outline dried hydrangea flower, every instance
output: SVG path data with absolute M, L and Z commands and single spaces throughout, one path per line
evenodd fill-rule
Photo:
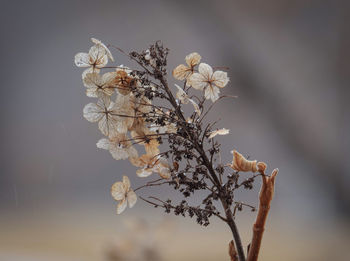
M 223 129 L 220 129 L 210 132 L 210 134 L 208 138 L 209 139 L 210 139 L 218 135 L 225 135 L 229 134 L 229 129 L 221 128 Z
M 129 208 L 132 208 L 135 204 L 137 200 L 137 196 L 135 192 L 131 189 L 130 185 L 130 181 L 128 177 L 127 176 L 123 176 L 123 181 L 114 183 L 111 188 L 111 194 L 112 196 L 115 200 L 120 201 L 117 207 L 117 214 L 121 214 L 125 209 L 129 204 Z
M 220 89 L 226 86 L 229 80 L 226 72 L 220 71 L 215 71 L 213 74 L 213 70 L 211 66 L 205 63 L 201 63 L 198 69 L 199 73 L 193 73 L 189 80 L 192 87 L 198 90 L 204 90 L 204 95 L 206 99 L 211 99 L 214 103 L 219 97 Z
M 178 80 L 187 80 L 194 72 L 194 67 L 200 63 L 201 57 L 198 53 L 194 52 L 186 56 L 185 59 L 187 65 L 181 64 L 176 67 L 173 71 L 173 77 Z
M 235 150 L 231 152 L 233 153 L 233 159 L 231 164 L 229 165 L 233 170 L 245 172 L 255 172 L 258 170 L 257 167 L 257 162 L 256 160 L 252 161 L 248 160 L 241 154 Z
M 83 110 L 84 116 L 88 121 L 93 122 L 98 122 L 98 126 L 101 132 L 106 136 L 112 138 L 119 134 L 126 133 L 127 131 L 127 126 L 131 124 L 126 125 L 127 122 L 134 119 L 128 117 L 128 115 L 124 116 L 119 116 L 124 112 L 120 112 L 119 107 L 121 105 L 111 102 L 109 96 L 104 96 L 98 100 L 97 104 L 93 103 L 90 103 L 85 106 Z
M 89 53 L 82 53 L 82 52 L 75 55 L 75 62 L 76 66 L 81 67 L 89 67 L 88 69 L 83 72 L 82 77 L 84 78 L 85 74 L 93 72 L 99 72 L 101 68 L 105 67 L 108 62 L 108 57 L 106 54 L 106 50 L 102 45 L 98 44 L 96 44 L 90 48 Z
M 83 82 L 85 87 L 87 87 L 86 93 L 88 97 L 101 97 L 101 95 L 105 95 L 109 96 L 113 95 L 116 86 L 115 82 L 116 74 L 115 72 L 110 72 L 106 73 L 101 76 L 101 75 L 95 72 L 96 73 L 88 73 L 84 75 Z

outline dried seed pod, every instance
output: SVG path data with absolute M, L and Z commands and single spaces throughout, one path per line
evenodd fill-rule
M 233 160 L 230 166 L 233 170 L 247 172 L 255 172 L 258 170 L 257 166 L 257 162 L 256 160 L 254 161 L 247 160 L 244 156 L 235 150 L 231 153 L 233 153 Z

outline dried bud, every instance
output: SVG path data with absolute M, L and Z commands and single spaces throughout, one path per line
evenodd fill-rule
M 257 164 L 258 172 L 263 173 L 261 174 L 265 173 L 265 171 L 267 167 L 266 163 L 262 162 L 258 162 Z
M 244 156 L 235 150 L 233 152 L 233 160 L 230 166 L 233 170 L 247 172 L 252 171 L 250 172 L 255 172 L 258 170 L 257 167 L 257 162 L 256 160 L 254 161 L 247 160 Z

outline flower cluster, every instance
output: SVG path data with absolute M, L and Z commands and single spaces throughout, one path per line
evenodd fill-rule
M 200 61 L 202 57 L 196 52 L 191 53 L 185 57 L 186 64 L 180 64 L 172 72 L 174 79 L 183 83 L 174 85 L 171 89 L 167 77 L 167 57 L 169 50 L 159 42 L 140 52 L 134 51 L 128 54 L 116 46 L 115 48 L 136 63 L 137 69 L 129 68 L 122 65 L 114 66 L 107 66 L 109 60 L 115 61 L 107 46 L 97 39 L 91 38 L 93 44 L 88 53 L 78 53 L 75 57 L 75 65 L 86 68 L 82 75 L 83 84 L 86 88 L 86 96 L 98 99 L 95 103 L 88 103 L 83 110 L 83 115 L 88 121 L 98 123 L 98 128 L 104 136 L 97 143 L 98 148 L 108 150 L 115 160 L 128 160 L 137 168 L 136 173 L 137 177 L 145 178 L 157 172 L 159 177 L 135 189 L 131 188 L 128 176 L 123 176 L 122 181 L 115 182 L 111 189 L 112 197 L 119 202 L 117 206 L 117 214 L 123 213 L 127 206 L 133 207 L 137 200 L 136 192 L 141 189 L 157 186 L 168 185 L 184 197 L 179 203 L 169 198 L 159 198 L 152 196 L 145 198 L 139 195 L 139 198 L 155 207 L 163 208 L 165 212 L 195 218 L 198 224 L 205 226 L 209 225 L 211 217 L 215 216 L 227 223 L 233 234 L 236 243 L 237 253 L 240 261 L 245 261 L 245 255 L 234 220 L 236 212 L 248 208 L 255 212 L 256 207 L 238 200 L 235 192 L 240 189 L 252 190 L 255 178 L 262 176 L 263 184 L 258 215 L 256 225 L 264 224 L 273 194 L 274 180 L 278 170 L 274 170 L 271 177 L 265 174 L 267 166 L 264 162 L 249 160 L 234 149 L 232 163 L 222 164 L 220 151 L 221 145 L 216 139 L 220 136 L 229 134 L 229 129 L 216 127 L 217 122 L 206 122 L 205 118 L 219 99 L 232 96 L 220 95 L 220 91 L 229 83 L 227 73 Z M 257 256 L 263 229 L 256 230 L 253 237 L 250 256 Z M 186 105 L 192 109 L 188 115 L 183 109 Z M 192 196 L 197 203 L 193 205 L 187 199 Z M 112 68 L 112 71 L 101 71 Z M 219 203 L 222 208 L 218 208 Z
M 178 135 L 200 118 L 202 112 L 204 100 L 199 99 L 199 105 L 189 94 L 190 87 L 203 91 L 205 99 L 210 99 L 214 102 L 218 99 L 219 89 L 224 87 L 229 81 L 226 72 L 218 71 L 214 72 L 208 64 L 200 63 L 201 57 L 198 53 L 192 53 L 186 56 L 186 65 L 179 65 L 173 71 L 174 79 L 184 81 L 184 89 L 176 84 L 176 105 L 191 103 L 195 112 L 183 122 L 176 112 L 176 108 L 168 108 L 152 105 L 153 98 L 170 99 L 166 95 L 168 90 L 161 87 L 156 83 L 149 79 L 151 74 L 149 70 L 143 71 L 129 69 L 122 65 L 108 68 L 114 68 L 114 71 L 101 73 L 101 69 L 106 69 L 109 60 L 115 61 L 107 46 L 97 39 L 91 38 L 93 44 L 88 53 L 78 53 L 75 57 L 75 64 L 79 67 L 87 68 L 82 74 L 83 83 L 86 88 L 86 95 L 93 98 L 97 98 L 97 102 L 87 104 L 83 110 L 84 118 L 91 122 L 97 122 L 99 130 L 105 137 L 96 142 L 98 148 L 108 150 L 114 159 L 119 160 L 127 159 L 135 166 L 139 168 L 135 173 L 140 177 L 147 177 L 156 172 L 163 179 L 170 179 L 172 171 L 167 159 L 171 152 L 161 153 L 159 147 L 166 135 L 170 141 L 178 139 Z M 145 68 L 150 66 L 150 70 L 164 72 L 162 68 L 164 61 L 165 51 L 157 44 L 138 55 L 135 51 L 132 55 Z M 219 129 L 206 133 L 210 140 L 215 136 L 229 134 L 227 129 Z M 135 144 L 143 146 L 145 153 L 140 156 Z M 121 213 L 125 208 L 126 204 L 122 201 L 117 212 Z M 114 197 L 117 201 L 120 197 Z

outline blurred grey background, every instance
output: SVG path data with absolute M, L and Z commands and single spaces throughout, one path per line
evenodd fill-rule
M 110 186 L 124 174 L 130 175 L 135 185 L 145 182 L 136 178 L 135 170 L 128 162 L 116 161 L 106 152 L 97 150 L 95 143 L 101 136 L 96 126 L 82 119 L 82 107 L 91 101 L 86 95 L 81 80 L 82 69 L 74 67 L 74 55 L 78 52 L 86 52 L 91 45 L 90 37 L 98 38 L 107 44 L 114 44 L 127 51 L 144 49 L 156 40 L 161 40 L 170 48 L 169 71 L 184 61 L 186 54 L 197 50 L 202 56 L 203 61 L 215 66 L 228 66 L 231 83 L 223 90 L 224 94 L 238 95 L 239 99 L 222 101 L 208 118 L 214 119 L 221 118 L 220 126 L 231 129 L 230 135 L 219 139 L 224 143 L 223 158 L 227 162 L 231 160 L 230 152 L 234 147 L 244 154 L 268 163 L 270 170 L 279 167 L 276 193 L 267 227 L 261 260 L 349 260 L 350 204 L 350 167 L 348 158 L 350 153 L 349 88 L 350 35 L 349 2 L 328 0 L 204 1 L 2 1 L 0 13 L 1 43 L 1 103 L 2 133 L 0 188 L 0 260 L 104 260 L 103 246 L 111 237 L 120 235 L 121 217 L 115 215 L 115 205 L 109 194 Z M 172 218 L 177 228 L 163 249 L 165 260 L 227 260 L 226 248 L 231 235 L 223 224 L 215 222 L 207 229 L 199 228 L 192 219 Z M 155 223 L 165 215 L 139 201 L 134 209 L 126 211 L 123 218 L 138 216 Z M 250 238 L 250 226 L 255 216 L 247 211 L 237 218 L 245 244 Z M 239 197 L 249 203 L 256 204 L 257 189 L 254 193 L 241 193 Z M 113 52 L 117 64 L 133 65 L 130 61 L 117 52 Z M 167 196 L 166 188 L 143 193 Z

